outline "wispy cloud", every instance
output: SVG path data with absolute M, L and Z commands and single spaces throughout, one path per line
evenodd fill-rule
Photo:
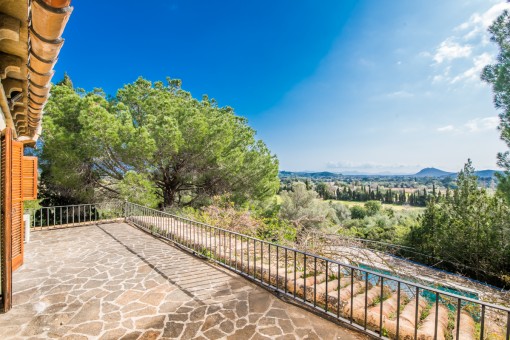
M 506 2 L 502 2 L 494 5 L 486 11 L 482 13 L 477 12 L 471 15 L 470 19 L 457 26 L 456 31 L 462 32 L 464 40 L 471 40 L 483 36 L 487 29 L 500 14 L 506 9 L 510 9 L 510 3 Z M 487 43 L 489 39 L 482 39 L 482 43 Z
M 406 99 L 415 97 L 415 94 L 411 92 L 404 90 L 400 90 L 392 92 L 379 94 L 372 97 L 372 99 L 377 100 L 382 100 L 393 99 L 391 100 L 400 99 Z
M 473 58 L 473 66 L 455 77 L 451 79 L 451 83 L 454 83 L 465 80 L 474 80 L 479 81 L 481 72 L 485 66 L 493 62 L 493 57 L 489 53 L 485 52 L 480 55 Z
M 474 133 L 486 131 L 490 130 L 494 130 L 498 127 L 499 123 L 499 117 L 492 117 L 477 118 L 470 120 L 464 124 L 459 126 L 449 125 L 443 126 L 436 129 L 437 132 L 446 133 Z
M 479 80 L 480 74 L 484 66 L 494 61 L 489 52 L 490 46 L 487 46 L 489 39 L 489 35 L 487 29 L 500 14 L 506 9 L 510 9 L 510 3 L 506 2 L 500 2 L 493 5 L 487 10 L 483 12 L 475 12 L 465 21 L 460 24 L 452 31 L 450 36 L 441 42 L 433 53 L 421 52 L 419 56 L 431 58 L 433 62 L 432 66 L 435 68 L 435 75 L 431 77 L 434 84 L 445 82 L 450 84 L 461 83 L 468 81 Z
M 445 132 L 454 131 L 455 129 L 456 128 L 452 125 L 445 125 L 447 126 L 440 127 L 436 129 L 439 132 Z
M 442 42 L 436 50 L 434 56 L 433 54 L 433 59 L 437 64 L 441 64 L 445 61 L 450 61 L 455 59 L 469 57 L 472 52 L 472 46 L 468 45 L 462 45 L 454 41 L 454 38 L 450 37 Z
M 402 90 L 398 91 L 386 94 L 386 97 L 391 98 L 409 98 L 414 97 L 414 94 L 410 92 Z
M 499 118 L 497 117 L 486 117 L 484 118 L 477 118 L 469 121 L 463 126 L 470 132 L 474 132 L 490 130 L 496 129 L 499 124 Z
M 417 164 L 386 163 L 368 162 L 364 163 L 360 163 L 349 161 L 338 161 L 334 162 L 327 162 L 327 168 L 331 169 L 347 171 L 353 171 L 376 172 L 390 171 L 397 172 L 402 172 L 414 171 L 421 168 L 421 165 Z

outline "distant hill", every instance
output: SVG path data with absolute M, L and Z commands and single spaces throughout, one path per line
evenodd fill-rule
M 503 173 L 503 171 L 491 170 L 481 170 L 479 171 L 475 171 L 475 175 L 476 175 L 480 178 L 489 178 L 494 177 L 496 173 L 504 174 Z
M 452 172 L 448 172 L 435 168 L 424 168 L 414 175 L 414 177 L 446 177 L 451 176 L 456 177 L 457 173 Z M 494 177 L 496 173 L 503 173 L 502 171 L 494 170 L 482 170 L 478 171 L 475 171 L 475 175 L 480 178 L 490 178 Z
M 436 168 L 430 167 L 421 170 L 415 174 L 393 174 L 388 172 L 386 173 L 371 174 L 352 171 L 343 173 L 338 173 L 323 171 L 324 172 L 302 171 L 298 172 L 286 171 L 280 171 L 279 173 L 280 177 L 298 177 L 316 179 L 338 179 L 351 177 L 369 177 L 373 178 L 384 177 L 422 177 L 420 178 L 429 177 L 433 178 L 454 177 L 458 176 L 456 172 L 448 172 Z M 475 175 L 481 178 L 492 178 L 497 173 L 502 173 L 502 171 L 488 169 L 488 170 L 475 171 Z
M 323 171 L 325 172 L 308 172 L 304 171 L 300 172 L 284 171 L 280 171 L 279 174 L 284 177 L 291 177 L 295 176 L 299 177 L 318 178 L 335 178 L 343 175 L 337 173 L 329 172 Z
M 436 168 L 424 168 L 414 175 L 416 177 L 444 177 L 457 175 L 455 173 L 449 172 L 444 171 Z

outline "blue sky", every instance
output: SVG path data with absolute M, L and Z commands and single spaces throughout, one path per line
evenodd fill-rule
M 496 57 L 496 48 L 488 39 L 486 28 L 499 13 L 510 5 L 500 0 L 481 0 L 449 1 L 440 0 L 292 1 L 230 1 L 164 0 L 152 2 L 150 6 L 140 6 L 140 2 L 113 0 L 74 0 L 75 9 L 64 34 L 66 41 L 57 64 L 55 80 L 59 80 L 67 70 L 75 85 L 89 90 L 100 86 L 109 94 L 140 76 L 153 80 L 164 80 L 166 76 L 182 79 L 184 88 L 199 98 L 206 93 L 221 104 L 233 106 L 238 114 L 246 117 L 272 151 L 279 157 L 281 170 L 312 170 L 410 173 L 428 165 L 457 172 L 470 157 L 477 169 L 496 168 L 496 153 L 505 150 L 505 145 L 499 140 L 497 112 L 493 107 L 490 88 L 479 80 L 480 69 Z

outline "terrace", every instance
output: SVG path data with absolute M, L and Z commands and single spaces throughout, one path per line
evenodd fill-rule
M 2 25 L 0 32 L 0 102 L 1 158 L 0 289 L 1 299 L 0 338 L 139 339 L 164 338 L 242 339 L 271 338 L 325 338 L 358 339 L 367 336 L 378 338 L 437 339 L 510 339 L 510 309 L 393 276 L 336 258 L 331 259 L 186 219 L 126 202 L 45 208 L 32 212 L 32 240 L 24 245 L 23 201 L 37 198 L 37 159 L 24 156 L 24 146 L 35 144 L 42 130 L 41 120 L 49 94 L 53 69 L 63 44 L 62 33 L 72 11 L 69 0 L 5 0 L 0 2 Z M 351 256 L 359 256 L 356 248 L 344 252 Z
M 32 240 L 26 246 L 25 265 L 14 274 L 13 310 L 0 316 L 0 333 L 5 337 L 47 337 L 156 338 L 279 338 L 327 338 L 358 339 L 367 335 L 380 338 L 433 339 L 510 339 L 510 310 L 505 308 L 407 281 L 376 272 L 271 243 L 126 202 L 91 205 L 45 208 L 32 213 Z
M 226 270 L 207 262 L 125 223 L 87 224 L 76 221 L 76 227 L 33 232 L 25 250 L 25 265 L 15 272 L 13 278 L 13 309 L 8 313 L 0 315 L 0 333 L 2 339 L 27 337 L 77 339 L 97 338 L 104 339 L 202 338 L 209 339 L 227 338 L 238 339 L 277 337 L 283 339 L 317 338 L 328 339 L 359 339 L 364 338 L 308 311 L 282 301 L 264 289 Z

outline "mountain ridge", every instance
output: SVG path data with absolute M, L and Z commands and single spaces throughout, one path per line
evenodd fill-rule
M 314 178 L 336 177 L 341 176 L 383 176 L 406 177 L 433 177 L 437 178 L 446 177 L 456 177 L 458 173 L 445 171 L 434 167 L 428 167 L 422 169 L 416 173 L 412 174 L 392 173 L 387 172 L 381 173 L 366 173 L 354 171 L 346 172 L 314 171 L 279 171 L 280 176 L 296 176 Z M 480 178 L 489 178 L 494 177 L 496 173 L 503 173 L 503 171 L 488 169 L 475 171 L 475 175 Z

